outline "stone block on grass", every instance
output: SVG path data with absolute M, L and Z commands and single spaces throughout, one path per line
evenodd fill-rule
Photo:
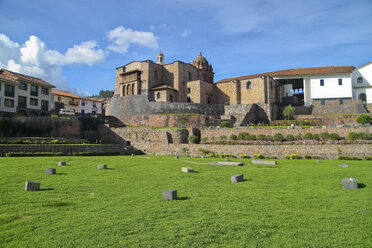
M 107 169 L 107 165 L 105 164 L 101 164 L 97 166 L 97 169 Z
M 66 166 L 67 165 L 66 162 L 58 162 L 58 166 Z
M 48 168 L 47 167 L 46 174 L 56 174 L 56 169 L 54 168 Z
M 177 156 L 173 157 L 176 159 L 179 159 L 179 157 Z
M 275 165 L 278 163 L 275 161 L 271 161 L 256 159 L 252 159 L 252 164 L 256 164 L 269 165 Z
M 177 200 L 177 190 L 167 190 L 163 191 L 163 199 L 166 200 Z
M 342 185 L 343 189 L 358 189 L 358 184 L 357 182 L 358 180 L 354 178 L 343 178 L 342 181 Z
M 193 173 L 194 172 L 193 168 L 189 167 L 182 167 L 182 172 L 189 173 Z
M 322 161 L 321 160 L 317 160 L 317 163 L 321 163 Z
M 209 164 L 223 165 L 228 166 L 241 166 L 245 163 L 241 162 L 210 162 Z
M 25 187 L 25 191 L 36 191 L 40 189 L 40 184 L 39 182 L 27 181 L 26 180 Z
M 349 164 L 340 164 L 337 166 L 344 168 L 349 168 Z
M 244 178 L 243 179 L 243 174 L 237 174 L 231 177 L 231 182 L 234 183 L 243 182 Z

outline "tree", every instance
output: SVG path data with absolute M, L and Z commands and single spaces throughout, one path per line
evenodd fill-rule
M 283 111 L 283 116 L 288 118 L 286 119 L 289 120 L 289 119 L 294 117 L 296 111 L 295 108 L 290 105 L 288 105 Z

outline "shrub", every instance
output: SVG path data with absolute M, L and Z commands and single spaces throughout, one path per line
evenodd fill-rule
M 307 159 L 312 159 L 312 156 L 308 155 L 304 155 L 304 158 Z
M 296 141 L 297 140 L 302 140 L 302 134 L 300 133 L 294 137 Z
M 303 138 L 303 139 L 308 140 L 309 140 L 313 139 L 313 137 L 312 133 L 306 133 Z
M 190 135 L 189 137 L 188 135 L 188 141 L 194 144 L 197 143 L 198 139 L 198 137 L 194 135 Z
M 185 117 L 181 117 L 179 121 L 180 121 L 180 125 L 181 123 L 182 125 L 186 123 L 186 118 Z
M 57 153 L 49 152 L 33 152 L 35 153 L 29 152 L 10 152 L 5 154 L 6 157 L 23 157 L 40 156 L 63 156 L 63 153 L 61 152 L 55 152 Z
M 265 157 L 261 154 L 255 154 L 252 156 L 256 159 L 262 159 Z
M 287 105 L 283 111 L 283 116 L 288 118 L 286 119 L 288 120 L 294 116 L 296 111 L 295 112 L 295 108 L 290 105 L 288 105 L 288 107 Z
M 273 136 L 269 135 L 268 134 L 265 138 L 266 141 L 273 141 L 274 140 Z
M 320 140 L 320 134 L 313 134 L 313 139 Z
M 371 119 L 371 118 L 370 116 L 365 114 L 361 114 L 357 119 L 357 123 L 359 124 L 363 124 L 370 123 Z
M 297 154 L 291 154 L 290 157 L 291 160 L 298 159 L 302 158 Z
M 230 127 L 230 122 L 228 121 L 223 121 L 220 123 L 220 127 L 223 128 L 228 127 L 226 128 Z
M 330 134 L 328 132 L 325 132 L 321 133 L 320 137 L 324 140 L 329 140 L 330 138 Z
M 244 159 L 246 158 L 250 158 L 251 157 L 246 154 L 240 154 L 240 157 Z
M 235 134 L 231 134 L 230 136 L 230 140 L 237 140 L 238 138 Z
M 244 138 L 247 140 L 256 140 L 256 135 L 248 135 Z
M 358 138 L 358 133 L 350 132 L 348 135 L 348 140 L 353 141 L 357 140 Z
M 294 141 L 295 137 L 291 134 L 287 134 L 285 138 L 287 141 Z
M 257 139 L 262 141 L 265 140 L 266 136 L 267 135 L 261 134 L 257 136 Z
M 368 160 L 372 160 L 372 156 L 367 156 L 363 159 Z
M 339 155 L 337 159 L 340 160 L 351 160 L 353 159 L 349 156 L 345 155 Z
M 228 138 L 224 135 L 223 135 L 218 138 L 222 141 L 224 141 Z
M 315 159 L 323 159 L 318 155 L 313 155 L 312 158 Z
M 363 132 L 359 132 L 358 135 L 358 139 L 363 140 L 368 140 L 368 138 L 367 134 Z
M 330 139 L 334 141 L 336 140 L 340 140 L 341 138 L 338 134 L 334 133 L 331 133 L 330 135 Z
M 200 148 L 199 151 L 203 153 L 203 155 L 207 155 L 211 153 L 214 154 L 214 152 L 207 150 L 205 150 Z
M 289 155 L 285 155 L 285 159 L 289 159 L 288 160 L 292 157 Z
M 284 136 L 282 134 L 278 133 L 277 132 L 274 136 L 274 141 L 283 141 L 284 140 Z

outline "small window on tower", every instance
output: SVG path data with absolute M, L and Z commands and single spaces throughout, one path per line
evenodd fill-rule
M 246 84 L 246 89 L 251 89 L 252 88 L 252 84 L 249 80 Z
M 157 94 L 157 99 L 160 99 L 161 97 L 161 93 L 159 91 Z
M 191 93 L 191 88 L 189 86 L 187 89 L 187 93 Z

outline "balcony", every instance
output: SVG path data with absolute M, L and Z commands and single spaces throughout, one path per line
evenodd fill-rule
M 69 101 L 69 105 L 79 106 L 78 105 L 79 103 L 75 101 Z

